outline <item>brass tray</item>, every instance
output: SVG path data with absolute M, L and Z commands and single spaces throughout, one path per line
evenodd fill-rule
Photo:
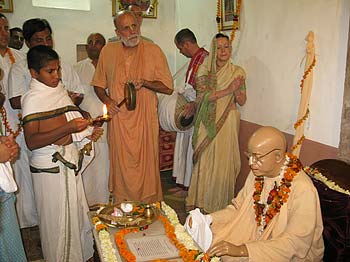
M 123 216 L 113 216 L 112 214 L 114 211 L 114 206 L 121 210 L 120 204 L 114 205 L 109 205 L 103 206 L 100 210 L 96 212 L 97 217 L 99 217 L 101 221 L 110 227 L 119 228 L 141 228 L 149 225 L 156 221 L 160 213 L 159 209 L 154 206 L 140 203 L 138 202 L 127 202 L 133 204 L 133 211 L 126 213 L 123 212 Z

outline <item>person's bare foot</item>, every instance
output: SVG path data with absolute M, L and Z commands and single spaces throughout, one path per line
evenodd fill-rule
M 177 186 L 173 188 L 170 188 L 168 191 L 168 192 L 173 193 L 177 192 L 182 190 L 183 189 Z

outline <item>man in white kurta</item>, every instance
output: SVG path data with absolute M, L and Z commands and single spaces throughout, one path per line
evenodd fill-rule
M 14 171 L 19 190 L 17 194 L 17 200 L 16 205 L 20 226 L 22 228 L 38 225 L 37 214 L 34 201 L 34 195 L 31 174 L 29 168 L 29 162 L 30 152 L 26 146 L 22 132 L 17 139 L 21 149 L 19 160 L 15 163 Z M 22 59 L 17 59 L 11 68 L 8 78 L 8 85 L 6 91 L 10 100 L 12 107 L 20 111 L 21 107 L 20 103 L 20 99 L 22 95 L 29 90 L 29 85 L 31 80 L 31 76 L 29 72 L 25 54 Z M 33 47 L 40 44 L 42 45 L 53 46 L 52 33 L 51 28 L 46 20 L 35 18 L 26 21 L 23 26 L 23 33 L 27 44 L 29 48 Z M 62 72 L 62 81 L 66 89 L 74 93 L 83 94 L 83 89 L 78 76 L 69 64 L 61 62 Z M 40 31 L 35 31 L 40 29 Z
M 205 49 L 198 46 L 196 38 L 192 31 L 186 28 L 179 31 L 175 37 L 175 43 L 181 54 L 188 58 L 191 58 L 185 75 L 184 86 L 179 92 L 183 94 L 187 101 L 192 102 L 187 105 L 188 114 L 190 115 L 195 113 L 195 106 L 196 92 L 194 86 L 194 81 L 199 67 L 203 62 L 208 53 Z M 192 158 L 193 156 L 192 140 L 193 128 L 192 128 L 183 132 L 177 132 L 174 155 L 173 176 L 175 178 L 178 185 L 182 185 L 186 188 L 188 188 L 190 184 L 192 172 L 193 162 Z
M 100 139 L 96 142 L 94 147 L 95 155 L 93 160 L 83 173 L 83 182 L 86 196 L 89 206 L 101 203 L 107 203 L 109 194 L 108 186 L 109 170 L 109 150 L 106 136 L 107 132 L 107 123 L 103 124 L 104 133 Z M 80 108 L 90 113 L 93 118 L 103 114 L 102 107 L 103 109 L 103 104 L 97 96 L 93 88 L 90 84 L 95 71 L 95 67 L 97 64 L 100 52 L 105 43 L 105 39 L 101 34 L 93 33 L 87 38 L 87 47 L 86 49 L 89 57 L 77 63 L 74 67 L 84 87 L 84 99 L 80 105 Z

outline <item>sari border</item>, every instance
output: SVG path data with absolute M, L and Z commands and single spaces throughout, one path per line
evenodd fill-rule
M 200 144 L 197 149 L 196 148 L 193 154 L 193 164 L 196 164 L 200 156 L 203 152 L 214 139 L 219 132 L 223 126 L 228 116 L 230 111 L 232 110 L 231 106 L 231 102 L 233 98 L 234 100 L 234 96 L 233 94 L 225 110 L 218 121 L 216 123 L 216 132 L 212 138 L 209 138 L 207 135 L 204 139 Z

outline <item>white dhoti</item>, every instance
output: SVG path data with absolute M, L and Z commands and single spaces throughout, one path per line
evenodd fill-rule
M 18 160 L 13 164 L 13 167 L 15 179 L 18 186 L 18 190 L 16 193 L 16 209 L 20 228 L 32 227 L 38 225 L 38 216 L 35 204 L 32 177 L 29 167 L 29 160 L 31 152 L 28 149 L 25 142 L 23 132 L 21 132 L 16 139 L 16 141 L 20 148 Z
M 176 139 L 174 154 L 173 174 L 171 175 L 176 179 L 176 183 L 185 187 L 189 187 L 191 179 L 193 163 L 192 158 L 193 160 L 193 152 L 192 141 L 193 127 L 185 132 L 177 132 Z
M 32 174 L 35 194 L 35 199 L 39 215 L 41 243 L 44 257 L 46 262 L 75 261 L 85 261 L 93 256 L 93 246 L 92 231 L 87 217 L 88 208 L 82 182 L 82 178 L 79 173 L 76 177 L 74 170 L 70 169 L 60 162 L 52 163 L 52 154 L 59 152 L 65 160 L 71 163 L 78 164 L 78 150 L 76 144 L 71 144 L 67 146 L 48 146 L 33 151 L 31 162 L 31 166 L 39 169 L 59 167 L 59 173 L 48 173 L 44 172 Z
M 76 177 L 74 166 L 78 168 L 79 158 L 79 153 L 78 149 L 82 148 L 89 140 L 85 138 L 92 134 L 92 126 L 80 132 L 70 134 L 74 142 L 66 146 L 50 145 L 33 150 L 30 161 L 36 205 L 39 217 L 39 225 L 43 254 L 46 262 L 87 261 L 93 254 L 92 230 L 88 220 L 88 207 L 82 182 L 82 178 L 80 174 L 91 160 L 85 157 L 82 163 L 82 168 Z M 43 118 L 56 117 L 64 113 L 67 121 L 81 117 L 81 115 L 73 104 L 66 91 L 61 84 L 54 88 L 49 87 L 32 78 L 30 89 L 26 94 L 22 96 L 22 103 L 23 119 L 24 127 L 28 121 L 37 121 Z M 64 160 L 71 164 L 64 165 L 60 160 L 53 162 L 53 156 L 57 151 Z M 94 151 L 92 151 L 90 157 L 92 159 Z
M 86 196 L 89 206 L 97 204 L 105 204 L 108 202 L 109 194 L 108 186 L 109 170 L 109 149 L 106 141 L 104 142 L 98 142 L 94 143 L 94 158 L 83 173 L 82 172 L 82 177 Z

